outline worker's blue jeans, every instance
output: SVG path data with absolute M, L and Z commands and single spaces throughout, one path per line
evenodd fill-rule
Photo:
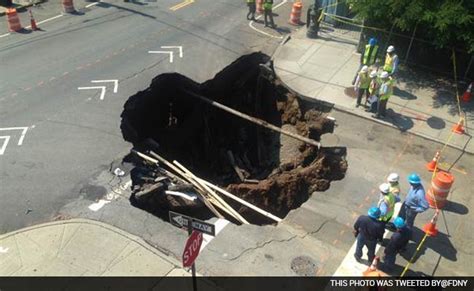
M 355 254 L 358 258 L 362 258 L 362 250 L 364 246 L 366 246 L 368 250 L 367 255 L 368 255 L 368 259 L 370 263 L 372 262 L 375 256 L 376 240 L 373 241 L 367 240 L 360 232 L 357 237 L 357 242 Z
M 413 209 L 412 209 L 409 207 L 404 203 L 403 203 L 400 211 L 399 216 L 405 220 L 406 221 L 406 225 L 412 228 L 414 224 L 414 221 L 418 213 Z

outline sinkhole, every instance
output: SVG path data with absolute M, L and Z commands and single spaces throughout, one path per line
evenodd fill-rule
M 131 96 L 125 104 L 121 117 L 121 128 L 124 139 L 132 144 L 134 149 L 147 155 L 154 151 L 169 162 L 176 160 L 197 176 L 262 209 L 284 219 L 290 210 L 300 207 L 314 191 L 326 191 L 332 181 L 342 179 L 347 169 L 346 152 L 344 147 L 318 148 L 246 120 L 203 101 L 198 97 L 203 97 L 296 134 L 318 141 L 322 134 L 334 132 L 334 120 L 326 117 L 320 106 L 297 94 L 284 86 L 275 75 L 270 57 L 262 53 L 253 53 L 240 57 L 205 83 L 198 83 L 178 73 L 167 73 L 156 76 L 149 87 Z M 182 183 L 172 175 L 173 171 L 163 163 L 155 165 L 131 153 L 124 158 L 124 162 L 132 163 L 132 195 L 130 200 L 133 205 L 167 220 L 169 210 L 201 219 L 208 219 L 216 215 L 201 201 L 190 183 Z M 230 206 L 249 222 L 258 225 L 274 223 L 271 219 L 227 197 L 221 196 Z M 225 218 L 236 223 L 234 218 L 222 213 Z

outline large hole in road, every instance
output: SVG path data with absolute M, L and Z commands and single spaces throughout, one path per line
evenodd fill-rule
M 334 130 L 334 121 L 326 117 L 317 106 L 285 88 L 274 75 L 269 56 L 262 53 L 253 53 L 239 58 L 220 72 L 212 79 L 200 84 L 180 74 L 168 73 L 155 77 L 149 87 L 130 97 L 126 103 L 122 114 L 121 130 L 125 140 L 132 143 L 135 149 L 144 153 L 152 150 L 169 161 L 177 160 L 196 175 L 217 185 L 231 193 L 281 218 L 285 217 L 290 210 L 300 207 L 314 191 L 327 191 L 331 181 L 344 178 L 347 167 L 345 148 L 318 148 L 255 124 L 201 101 L 196 95 L 203 96 L 246 114 L 260 119 L 291 132 L 319 141 L 321 135 Z M 192 192 L 191 188 L 160 177 L 165 174 L 161 168 L 168 169 L 163 164 L 156 168 L 134 154 L 129 154 L 123 161 L 135 164 L 131 173 L 133 186 L 132 204 L 167 220 L 169 210 L 174 211 L 201 219 L 207 219 L 214 216 L 202 202 L 167 193 L 174 192 Z M 224 196 L 223 199 L 248 221 L 255 224 L 268 224 L 274 221 Z

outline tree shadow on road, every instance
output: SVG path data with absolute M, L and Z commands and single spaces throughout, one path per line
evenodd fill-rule
M 117 8 L 117 9 L 126 11 L 143 16 L 149 18 L 153 19 L 157 19 L 155 16 L 138 11 L 133 9 L 127 8 L 122 6 L 109 3 L 102 2 L 98 2 L 100 3 L 96 5 L 103 8 L 108 8 L 112 7 Z M 135 1 L 135 5 L 139 3 Z

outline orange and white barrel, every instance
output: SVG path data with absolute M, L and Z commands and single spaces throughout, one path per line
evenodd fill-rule
M 446 206 L 447 201 L 447 197 L 454 181 L 454 176 L 447 172 L 438 172 L 435 176 L 431 183 L 431 187 L 428 191 L 425 196 L 431 208 L 441 209 Z
M 257 14 L 263 14 L 264 11 L 263 6 L 263 0 L 257 0 L 256 3 L 256 10 Z
M 303 4 L 299 1 L 298 1 L 294 3 L 292 7 L 292 11 L 291 11 L 289 23 L 293 25 L 300 25 L 301 23 L 301 16 Z
M 18 16 L 17 12 L 15 8 L 8 8 L 6 12 L 7 17 L 8 27 L 9 31 L 13 32 L 17 32 L 23 29 L 23 28 L 21 25 L 20 20 Z
M 72 13 L 76 12 L 76 11 L 73 4 L 73 0 L 62 0 L 63 9 L 65 13 Z

